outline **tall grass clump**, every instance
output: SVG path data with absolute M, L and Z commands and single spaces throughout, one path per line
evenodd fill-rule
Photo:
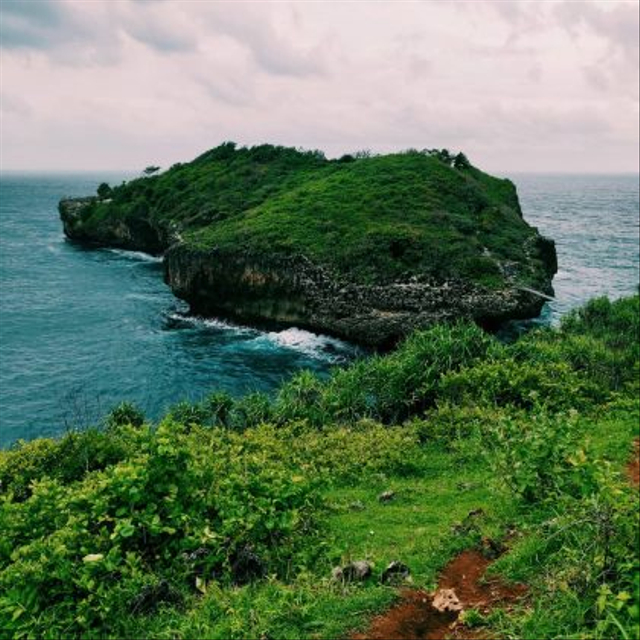
M 282 421 L 305 418 L 313 424 L 332 423 L 347 423 L 364 418 L 370 418 L 388 424 L 401 422 L 412 416 L 423 412 L 435 403 L 439 381 L 443 375 L 482 360 L 499 358 L 502 352 L 501 344 L 474 324 L 459 323 L 452 325 L 438 325 L 426 330 L 417 332 L 404 341 L 395 352 L 385 356 L 377 355 L 335 372 L 327 382 L 322 383 L 308 373 L 300 374 L 282 388 L 276 400 L 277 414 Z

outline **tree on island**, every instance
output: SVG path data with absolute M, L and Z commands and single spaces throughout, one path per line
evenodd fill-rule
M 465 154 L 460 151 L 453 159 L 453 168 L 460 170 L 470 168 L 471 164 Z
M 435 149 L 424 149 L 421 153 L 437 158 L 449 166 L 459 170 L 467 169 L 473 167 L 464 153 L 460 152 L 454 156 L 447 148 L 438 149 L 434 148 Z
M 112 194 L 112 189 L 107 182 L 103 182 L 98 186 L 97 190 L 97 194 L 99 198 L 104 199 L 109 198 Z
M 156 173 L 160 170 L 160 166 L 158 166 L 151 165 L 146 167 L 143 171 L 143 172 L 146 176 L 150 176 Z
M 440 160 L 446 164 L 451 166 L 453 159 L 451 154 L 448 149 L 444 148 L 439 150 L 437 149 L 433 150 L 435 156 Z

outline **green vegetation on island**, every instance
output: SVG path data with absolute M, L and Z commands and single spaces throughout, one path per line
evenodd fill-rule
M 136 408 L 125 403 L 112 411 L 103 425 L 55 438 L 21 442 L 0 454 L 0 626 L 5 638 L 341 638 L 367 627 L 370 619 L 398 598 L 398 589 L 379 581 L 384 567 L 396 559 L 410 567 L 414 587 L 432 588 L 444 564 L 461 550 L 480 546 L 488 539 L 508 549 L 490 569 L 507 580 L 528 584 L 527 595 L 507 610 L 465 612 L 465 620 L 495 638 L 638 638 L 639 615 L 638 494 L 624 472 L 639 421 L 639 297 L 617 300 L 597 299 L 566 317 L 559 328 L 539 329 L 506 346 L 472 324 L 439 325 L 411 335 L 395 352 L 358 361 L 322 381 L 305 371 L 295 376 L 273 397 L 254 394 L 237 399 L 215 392 L 197 404 L 180 403 L 156 424 L 148 423 Z M 372 576 L 360 582 L 332 579 L 333 566 L 364 558 L 374 564 Z M 393 500 L 378 500 L 384 491 L 394 491 Z
M 327 160 L 321 152 L 264 145 L 240 149 L 227 142 L 189 163 L 176 165 L 160 175 L 145 169 L 145 176 L 115 187 L 101 186 L 99 197 L 83 212 L 82 231 L 99 239 L 102 227 L 108 229 L 117 221 L 147 221 L 167 243 L 175 232 L 189 245 L 202 249 L 236 250 L 238 246 L 256 255 L 301 254 L 361 283 L 386 282 L 414 274 L 469 278 L 496 287 L 504 281 L 498 264 L 505 260 L 525 264 L 524 241 L 535 233 L 523 220 L 514 185 L 510 180 L 494 178 L 445 152 L 411 151 L 393 155 Z

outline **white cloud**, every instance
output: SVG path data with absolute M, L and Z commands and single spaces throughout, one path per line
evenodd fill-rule
M 463 150 L 479 165 L 493 171 L 522 169 L 637 170 L 638 137 L 637 2 L 526 3 L 506 0 L 486 2 L 233 2 L 186 0 L 2 0 L 2 163 L 4 168 L 119 168 L 184 161 L 228 138 L 247 144 L 266 142 L 321 148 L 334 155 L 361 148 L 386 151 L 408 147 L 445 146 Z

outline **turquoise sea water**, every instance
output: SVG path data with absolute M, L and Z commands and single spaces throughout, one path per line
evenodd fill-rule
M 3 174 L 0 178 L 0 447 L 19 439 L 55 434 L 95 422 L 111 407 L 124 399 L 134 400 L 153 419 L 173 403 L 185 398 L 196 400 L 215 388 L 238 394 L 256 390 L 269 391 L 296 370 L 307 367 L 321 374 L 356 355 L 356 349 L 340 341 L 292 328 L 277 332 L 258 331 L 218 321 L 188 318 L 186 310 L 163 283 L 161 262 L 143 254 L 113 250 L 86 250 L 65 240 L 57 212 L 57 202 L 62 196 L 90 194 L 102 180 L 114 183 L 128 176 L 100 175 L 31 175 Z M 638 176 L 568 176 L 514 175 L 526 219 L 557 242 L 560 270 L 554 282 L 557 299 L 546 307 L 540 320 L 552 323 L 568 310 L 598 294 L 616 297 L 635 291 L 639 280 L 638 204 Z

